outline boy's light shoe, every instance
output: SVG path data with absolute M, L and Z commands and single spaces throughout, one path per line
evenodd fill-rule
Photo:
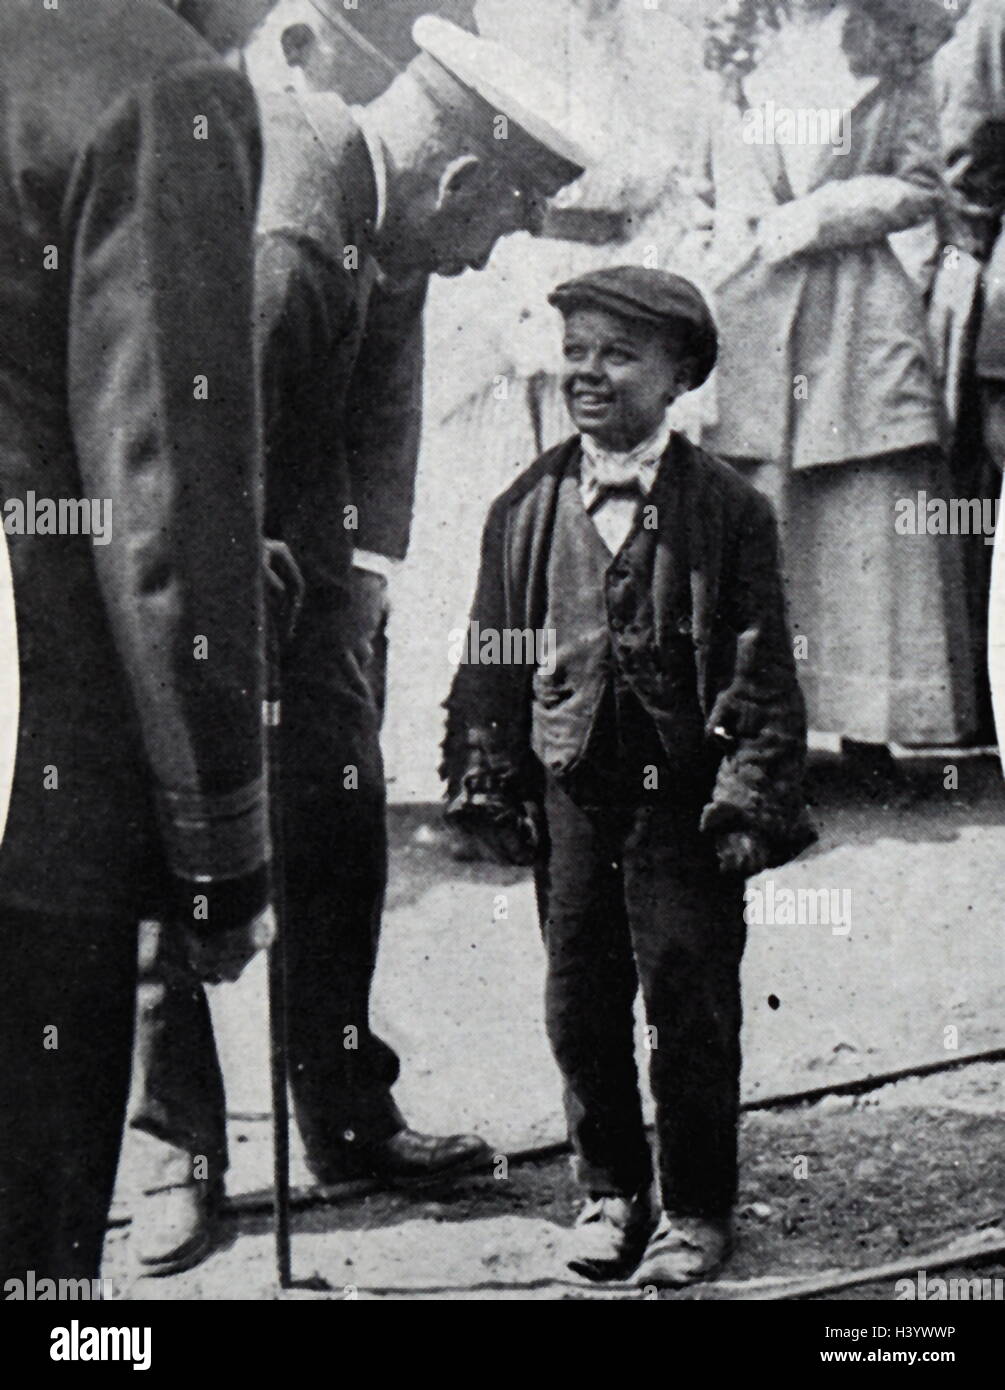
M 574 1272 L 588 1279 L 597 1280 L 622 1277 L 631 1272 L 644 1248 L 654 1223 L 648 1191 L 634 1197 L 602 1196 L 590 1199 L 582 1209 L 571 1232 L 567 1265 Z
M 681 1288 L 693 1283 L 715 1277 L 731 1252 L 733 1243 L 731 1222 L 729 1218 L 714 1219 L 672 1215 L 663 1212 L 635 1274 L 634 1281 L 638 1286 Z
M 214 1248 L 216 1232 L 223 1205 L 224 1192 L 222 1181 L 190 1180 L 143 1193 L 134 1210 L 130 1243 L 132 1257 L 137 1273 L 147 1277 L 171 1276 L 192 1268 L 207 1258 Z

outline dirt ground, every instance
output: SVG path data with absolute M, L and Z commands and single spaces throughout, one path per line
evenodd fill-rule
M 902 1082 L 855 1099 L 836 1099 L 779 1112 L 747 1114 L 743 1126 L 737 1251 L 720 1281 L 680 1294 L 663 1294 L 667 1300 L 763 1299 L 774 1281 L 806 1277 L 818 1271 L 870 1266 L 910 1256 L 925 1268 L 925 1252 L 1005 1218 L 1005 1124 L 1000 1107 L 1005 1065 L 983 1064 L 954 1073 Z M 592 1286 L 563 1270 L 563 1243 L 580 1201 L 565 1157 L 511 1163 L 506 1175 L 469 1178 L 451 1189 L 423 1195 L 377 1192 L 299 1211 L 294 1222 L 294 1275 L 298 1288 L 283 1297 L 320 1299 L 631 1300 L 644 1295 L 629 1284 Z M 228 1217 L 218 1250 L 202 1268 L 168 1280 L 134 1280 L 129 1273 L 127 1229 L 110 1234 L 105 1273 L 116 1281 L 118 1296 L 145 1299 L 275 1298 L 269 1217 L 261 1210 Z M 895 1283 L 891 1279 L 827 1296 L 833 1299 L 894 1300 Z M 941 1272 L 941 1276 L 1005 1277 L 1005 1261 Z
M 562 1247 L 580 1201 L 564 1153 L 559 1088 L 539 1017 L 542 963 L 527 874 L 451 860 L 431 811 L 413 806 L 392 812 L 392 885 L 375 1004 L 380 1026 L 400 1050 L 405 1065 L 397 1093 L 412 1124 L 436 1132 L 469 1127 L 487 1135 L 500 1158 L 492 1172 L 444 1191 L 419 1195 L 352 1189 L 320 1202 L 295 1148 L 294 1182 L 300 1193 L 294 1225 L 294 1299 L 633 1299 L 643 1295 L 628 1285 L 594 1287 L 566 1274 Z M 873 799 L 818 766 L 812 779 L 822 842 L 812 855 L 778 875 L 778 883 L 849 889 L 854 903 L 852 931 L 752 927 L 745 965 L 744 1101 L 751 1108 L 780 1093 L 839 1084 L 1005 1046 L 1000 1010 L 1005 962 L 1000 885 L 1005 813 L 999 769 L 988 759 L 960 763 L 959 787 L 945 791 L 941 760 L 913 770 L 899 795 Z M 948 1241 L 1005 1222 L 1005 1062 L 998 1060 L 776 1110 L 749 1108 L 744 1115 L 737 1251 L 720 1281 L 671 1299 L 764 1299 L 778 1283 L 825 1271 L 918 1258 Z M 146 1299 L 277 1298 L 267 1202 L 271 1158 L 261 981 L 253 978 L 222 993 L 213 1004 L 228 1090 L 232 1165 L 227 1188 L 235 1203 L 213 1256 L 198 1269 L 168 1280 L 137 1279 L 131 1269 L 127 1221 L 139 1174 L 127 1147 L 105 1269 L 119 1296 Z M 893 1300 L 897 1291 L 893 1278 L 830 1295 L 839 1299 Z M 1002 1277 L 1005 1264 L 940 1272 Z M 495 919 L 501 897 L 509 913 Z

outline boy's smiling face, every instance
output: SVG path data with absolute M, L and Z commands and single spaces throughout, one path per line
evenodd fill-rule
M 573 308 L 565 316 L 563 389 L 569 413 L 580 432 L 592 436 L 602 447 L 619 452 L 630 450 L 656 432 L 669 405 L 692 385 L 693 360 L 678 346 L 669 331 L 640 321 L 623 318 L 598 308 Z

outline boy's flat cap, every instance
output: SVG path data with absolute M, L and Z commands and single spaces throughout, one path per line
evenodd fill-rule
M 559 285 L 549 297 L 549 302 L 564 313 L 579 307 L 597 308 L 629 320 L 640 321 L 659 327 L 684 326 L 696 363 L 694 387 L 701 385 L 713 371 L 718 354 L 718 337 L 714 318 L 702 294 L 694 284 L 683 277 L 666 272 L 634 266 L 618 266 L 593 271 Z

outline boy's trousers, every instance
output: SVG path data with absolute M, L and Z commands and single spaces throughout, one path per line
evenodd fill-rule
M 698 832 L 701 804 L 692 793 L 639 795 L 637 805 L 588 806 L 549 777 L 544 801 L 549 845 L 536 879 L 547 957 L 546 1017 L 550 1043 L 564 1079 L 567 1120 L 580 1184 L 593 1194 L 632 1194 L 647 1186 L 653 1175 L 640 1098 L 635 1053 L 633 1002 L 640 986 L 645 1007 L 651 1088 L 656 1104 L 659 1186 L 663 1208 L 679 1215 L 725 1216 L 736 1196 L 741 1007 L 739 971 L 745 940 L 742 878 L 719 874 L 713 844 Z

